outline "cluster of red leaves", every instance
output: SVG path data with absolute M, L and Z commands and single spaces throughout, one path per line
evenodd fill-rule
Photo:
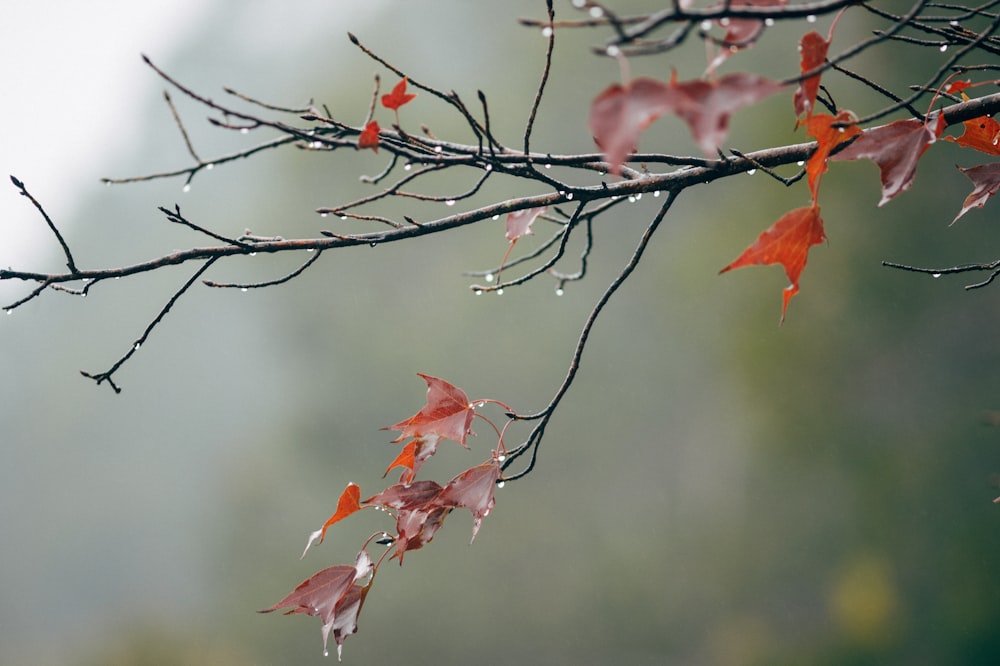
M 476 404 L 489 401 L 470 401 L 466 393 L 445 380 L 421 374 L 427 386 L 426 404 L 417 414 L 384 429 L 398 430 L 400 434 L 394 442 L 410 440 L 385 472 L 400 466 L 405 468 L 399 482 L 362 501 L 359 485 L 349 483 L 339 498 L 336 510 L 320 529 L 310 534 L 303 557 L 314 543 L 322 543 L 329 527 L 363 509 L 376 508 L 395 516 L 395 535 L 379 532 L 372 536 L 360 550 L 355 565 L 335 565 L 313 574 L 277 603 L 259 612 L 287 609 L 286 614 L 302 614 L 321 617 L 324 649 L 332 632 L 340 654 L 344 640 L 357 630 L 357 618 L 379 566 L 389 550 L 373 563 L 365 549 L 372 540 L 393 546 L 391 558 L 397 558 L 401 566 L 405 552 L 419 549 L 429 543 L 448 515 L 456 508 L 467 508 L 473 516 L 472 541 L 476 537 L 482 522 L 495 505 L 494 490 L 501 478 L 502 439 L 488 461 L 460 473 L 443 486 L 432 480 L 413 480 L 421 465 L 436 451 L 438 443 L 444 439 L 452 440 L 467 448 L 466 439 L 470 433 Z
M 792 98 L 797 127 L 804 124 L 817 145 L 805 168 L 812 204 L 787 212 L 719 273 L 750 265 L 781 264 L 791 284 L 784 289 L 781 316 L 783 322 L 790 299 L 799 291 L 799 278 L 807 263 L 809 248 L 826 240 L 818 201 L 820 181 L 830 161 L 871 160 L 879 167 L 882 186 L 881 206 L 912 187 L 920 157 L 941 137 L 946 123 L 940 112 L 929 113 L 925 119 L 904 119 L 864 131 L 856 125 L 857 117 L 848 110 L 832 115 L 815 113 L 822 72 L 840 14 L 825 37 L 813 30 L 802 37 L 799 44 L 801 78 Z M 720 24 L 725 30 L 721 51 L 708 67 L 708 79 L 678 82 L 675 73 L 667 83 L 644 77 L 607 87 L 592 102 L 588 125 L 596 143 L 603 152 L 611 173 L 619 176 L 628 157 L 637 150 L 639 136 L 658 118 L 669 113 L 681 118 L 706 156 L 717 155 L 727 135 L 730 117 L 737 110 L 754 104 L 781 89 L 780 85 L 754 74 L 736 73 L 716 78 L 714 69 L 734 52 L 752 46 L 765 26 L 760 21 L 747 19 Z M 1000 155 L 1000 123 L 986 116 L 965 122 L 962 136 L 944 138 L 991 155 Z M 960 169 L 975 185 L 955 220 L 972 208 L 980 207 L 1000 189 L 1000 162 Z M 734 0 L 729 6 L 763 6 L 784 4 L 784 0 Z M 957 94 L 974 84 L 956 81 L 946 88 L 946 92 Z
M 399 126 L 399 118 L 398 109 L 411 101 L 416 97 L 416 93 L 406 93 L 408 79 L 405 77 L 397 83 L 389 94 L 382 95 L 381 100 L 382 106 L 393 111 L 396 118 L 396 125 Z M 378 152 L 380 127 L 377 121 L 373 119 L 367 123 L 359 135 L 358 144 L 358 149 L 372 148 L 374 152 Z

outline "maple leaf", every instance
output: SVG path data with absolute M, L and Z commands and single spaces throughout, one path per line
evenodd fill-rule
M 474 417 L 474 408 L 465 392 L 446 381 L 439 378 L 417 373 L 427 384 L 427 403 L 417 414 L 403 421 L 383 429 L 400 431 L 401 435 L 392 441 L 398 442 L 408 437 L 418 437 L 434 435 L 453 440 L 468 448 L 465 437 L 471 433 L 471 423 Z
M 321 529 L 316 531 L 311 534 L 301 557 L 304 558 L 312 544 L 318 539 L 318 543 L 322 543 L 325 537 L 325 533 L 330 526 L 352 514 L 358 511 L 362 508 L 359 502 L 360 494 L 360 489 L 358 485 L 353 483 L 349 483 L 339 498 L 336 511 L 324 524 Z
M 378 153 L 379 137 L 379 133 L 381 130 L 376 120 L 369 121 L 359 136 L 358 143 L 358 149 L 372 148 L 374 152 Z
M 346 637 L 357 632 L 357 619 L 374 579 L 374 576 L 367 584 L 363 585 L 356 583 L 340 598 L 335 607 L 333 621 L 330 626 L 337 646 L 338 661 L 342 661 L 342 648 Z
M 814 245 L 824 242 L 826 238 L 819 206 L 814 203 L 811 207 L 799 208 L 788 212 L 766 230 L 736 259 L 721 270 L 720 274 L 736 268 L 753 265 L 782 264 L 791 283 L 783 292 L 783 300 L 781 320 L 783 323 L 789 301 L 799 291 L 798 280 L 807 262 L 809 249 Z
M 974 189 L 965 200 L 963 207 L 952 223 L 952 224 L 973 208 L 984 206 L 987 200 L 1000 190 L 1000 161 L 969 168 L 958 167 L 960 171 L 968 177 L 974 184 Z
M 513 242 L 523 236 L 533 234 L 531 227 L 533 223 L 538 217 L 546 212 L 547 206 L 538 207 L 513 211 L 506 216 L 506 240 Z
M 416 96 L 416 93 L 406 93 L 408 79 L 405 77 L 397 83 L 389 94 L 382 95 L 381 100 L 383 107 L 393 110 L 397 110 L 402 106 L 413 100 Z
M 322 622 L 322 632 L 325 651 L 330 630 L 338 626 L 345 627 L 337 618 L 338 610 L 349 611 L 348 607 L 340 603 L 351 590 L 355 582 L 369 575 L 372 571 L 372 561 L 365 550 L 358 553 L 355 565 L 336 565 L 320 570 L 302 582 L 290 593 L 275 604 L 257 612 L 267 613 L 280 609 L 288 609 L 285 614 L 303 614 L 320 618 Z M 353 615 L 355 621 L 360 608 L 360 603 Z M 338 644 L 338 649 L 343 641 L 343 635 Z
M 828 114 L 820 114 L 812 115 L 807 121 L 807 133 L 817 140 L 817 148 L 806 164 L 809 188 L 815 204 L 818 197 L 819 180 L 827 168 L 827 161 L 831 152 L 839 145 L 861 133 L 861 129 L 854 124 L 858 119 L 852 111 L 842 110 L 835 117 Z
M 798 47 L 801 55 L 800 66 L 800 72 L 804 74 L 821 66 L 825 62 L 830 44 L 831 42 L 815 31 L 811 31 L 802 37 Z M 801 81 L 793 96 L 795 115 L 800 118 L 804 114 L 808 117 L 812 115 L 820 84 L 821 74 L 816 74 Z
M 845 161 L 869 158 L 879 166 L 882 186 L 882 197 L 878 205 L 882 206 L 896 196 L 909 189 L 912 184 L 920 157 L 939 137 L 945 125 L 944 116 L 935 112 L 924 123 L 917 119 L 904 119 L 865 131 L 855 142 L 829 159 L 837 161 Z
M 681 82 L 671 81 L 670 88 L 676 95 L 669 111 L 677 115 L 688 125 L 695 140 L 707 157 L 716 157 L 719 149 L 728 134 L 728 126 L 732 113 L 739 109 L 756 103 L 782 89 L 783 85 L 757 75 L 748 73 L 732 73 L 713 81 L 695 80 Z
M 494 491 L 501 472 L 499 464 L 495 461 L 491 461 L 469 469 L 456 476 L 447 484 L 435 500 L 435 504 L 447 507 L 468 508 L 472 514 L 474 520 L 471 543 L 475 538 L 480 528 L 482 521 L 489 513 L 495 505 Z
M 668 85 L 653 79 L 642 77 L 633 80 L 626 85 L 612 84 L 593 100 L 587 125 L 597 145 L 603 152 L 613 174 L 618 175 L 628 155 L 636 151 L 639 135 L 674 104 L 674 96 Z
M 721 41 L 719 53 L 712 61 L 707 70 L 711 73 L 730 56 L 741 50 L 751 48 L 764 31 L 766 25 L 764 21 L 759 19 L 744 19 L 727 17 L 714 22 L 725 30 L 725 34 Z M 787 0 L 733 0 L 729 3 L 712 5 L 709 9 L 736 8 L 751 6 L 763 7 L 770 6 L 783 6 L 787 4 Z
M 363 505 L 373 505 L 400 510 L 411 509 L 428 503 L 440 494 L 443 486 L 432 480 L 421 480 L 408 484 L 396 484 L 363 501 Z
M 408 442 L 386 470 L 384 477 L 394 468 L 399 466 L 406 467 L 409 471 L 404 471 L 400 478 L 401 483 L 411 483 L 424 462 L 435 453 L 440 437 L 435 435 L 414 438 Z
M 994 119 L 986 116 L 976 118 L 964 121 L 963 126 L 964 130 L 962 135 L 958 137 L 946 136 L 942 139 L 957 143 L 961 146 L 974 149 L 992 155 L 1000 155 L 1000 124 Z
M 392 556 L 398 559 L 401 566 L 405 552 L 419 549 L 431 541 L 436 532 L 452 509 L 449 507 L 421 506 L 416 508 L 399 511 L 396 527 L 398 536 L 395 542 L 395 551 Z

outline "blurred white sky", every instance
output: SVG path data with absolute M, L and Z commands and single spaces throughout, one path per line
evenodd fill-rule
M 126 111 L 137 99 L 148 99 L 143 90 L 160 84 L 139 59 L 142 52 L 163 60 L 181 40 L 185 31 L 217 4 L 198 0 L 147 0 L 139 3 L 126 0 L 42 0 L 33 2 L 6 3 L 0 27 L 0 155 L 0 265 L 30 267 L 30 254 L 52 239 L 30 204 L 19 196 L 7 177 L 12 174 L 21 179 L 55 219 L 69 219 L 73 202 L 85 189 L 98 187 L 108 146 L 126 141 L 138 131 L 138 120 Z

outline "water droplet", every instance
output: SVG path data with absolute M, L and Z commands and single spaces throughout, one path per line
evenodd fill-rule
M 248 134 L 250 129 L 245 127 L 240 129 L 240 133 L 243 134 Z
M 406 163 L 403 168 L 405 172 L 406 171 L 410 171 L 412 168 L 412 164 L 410 163 Z
M 441 153 L 443 149 L 442 150 L 442 146 L 436 146 L 435 148 L 435 152 L 437 153 Z
M 728 17 L 724 17 L 719 20 L 719 24 L 724 27 L 726 27 L 730 25 L 730 20 Z
M 755 174 L 757 170 L 755 169 L 751 169 L 746 172 L 749 175 L 755 175 Z
M 700 27 L 701 30 L 706 32 L 712 29 L 712 22 L 709 20 L 705 20 L 701 22 Z
M 556 288 L 555 291 L 556 296 L 563 296 L 564 292 L 563 288 L 559 287 L 561 288 Z
M 572 0 L 572 3 L 574 7 L 580 9 L 580 8 L 584 8 L 587 4 L 587 0 Z
M 315 251 L 315 248 L 307 248 L 307 250 L 306 251 L 310 253 Z
M 505 484 L 505 481 L 499 481 L 497 484 L 497 488 L 503 488 Z
M 477 296 L 481 296 L 483 293 L 484 292 L 480 289 L 478 289 L 474 291 L 474 294 Z
M 952 27 L 959 27 L 960 25 L 959 21 L 955 20 L 953 20 L 949 22 Z
M 107 187 L 111 187 L 113 183 L 110 181 L 105 181 L 106 188 Z
M 942 274 L 940 273 L 933 273 L 932 276 L 934 278 L 940 278 Z
M 553 30 L 551 26 L 547 26 L 542 29 L 542 33 L 543 37 L 548 38 L 552 36 L 553 34 Z
M 602 8 L 598 6 L 594 6 L 590 8 L 589 13 L 592 18 L 600 18 L 605 14 Z
M 242 287 L 241 290 L 241 292 L 246 293 L 248 290 L 248 288 L 244 287 Z
M 546 169 L 551 169 L 551 164 L 545 164 L 544 167 Z
M 134 345 L 134 350 L 136 350 L 136 351 L 140 349 L 141 343 L 137 342 Z
M 329 655 L 329 650 L 326 648 L 324 648 L 324 657 L 328 657 Z
M 210 170 L 214 169 L 214 163 L 209 163 L 205 165 L 206 170 Z
M 618 57 L 621 52 L 617 46 L 611 45 L 606 48 L 606 52 L 608 56 L 614 57 Z
M 629 195 L 628 199 L 630 203 L 635 203 L 637 200 L 636 196 L 634 195 Z
M 566 196 L 567 200 L 571 200 L 574 198 L 574 194 L 571 192 L 569 193 L 567 193 Z
M 485 278 L 486 282 L 491 283 L 494 281 L 495 277 L 492 273 L 485 274 Z
M 319 214 L 321 218 L 325 218 L 328 217 L 329 213 L 327 212 L 323 212 Z
M 345 215 L 340 215 L 339 218 L 341 220 L 346 220 L 347 218 L 347 216 Z
M 13 313 L 13 309 L 9 308 L 4 310 L 7 315 L 11 315 Z
M 769 17 L 770 18 L 766 18 L 764 22 L 767 27 L 772 27 L 775 23 L 774 19 Z
M 658 198 L 660 195 L 661 194 L 659 190 L 653 192 L 653 194 L 654 198 Z
M 502 462 L 506 460 L 506 455 L 502 454 L 499 454 L 497 457 L 497 461 L 500 462 Z
M 642 193 L 637 193 L 635 196 L 636 201 L 641 200 L 642 196 Z
M 445 202 L 447 206 L 454 206 L 456 202 L 454 199 L 450 199 Z
M 258 254 L 255 252 L 251 252 L 250 251 L 249 256 L 254 257 Z
M 805 18 L 808 23 L 814 23 L 817 21 L 817 17 L 814 15 L 809 15 Z
M 186 193 L 190 191 L 191 187 L 190 184 L 185 184 L 182 189 L 182 192 Z
M 797 162 L 797 166 L 802 167 L 805 163 L 805 162 L 801 160 Z
M 943 44 L 939 47 L 939 51 L 942 53 L 943 53 L 947 51 L 948 46 L 947 44 Z
M 377 242 L 376 241 L 372 241 L 368 244 L 371 248 L 375 248 L 377 246 Z
M 499 217 L 499 214 L 492 216 L 491 220 L 498 220 L 500 216 Z
M 501 288 L 500 288 L 496 290 L 496 294 L 499 296 L 502 296 L 504 292 L 505 291 Z

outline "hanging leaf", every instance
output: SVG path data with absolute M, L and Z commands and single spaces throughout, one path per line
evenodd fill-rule
M 799 291 L 798 280 L 807 262 L 809 249 L 814 245 L 824 242 L 826 238 L 820 213 L 820 208 L 816 205 L 789 211 L 770 227 L 760 234 L 756 241 L 751 245 L 735 260 L 720 271 L 720 274 L 736 268 L 753 265 L 782 264 L 791 283 L 783 292 L 783 300 L 781 320 L 783 323 L 789 301 Z
M 1000 188 L 1000 162 L 992 163 L 969 168 L 958 167 L 960 171 L 968 177 L 974 184 L 974 189 L 964 201 L 963 207 L 952 223 L 952 224 L 973 208 L 984 206 L 988 199 L 997 193 Z
M 639 135 L 653 122 L 672 107 L 675 97 L 669 85 L 649 78 L 637 78 L 626 85 L 612 84 L 592 101 L 588 125 L 595 142 L 603 152 L 613 174 L 619 174 L 628 155 L 636 151 Z
M 427 403 L 416 415 L 384 429 L 400 431 L 400 436 L 394 441 L 399 442 L 406 438 L 433 435 L 453 440 L 468 448 L 465 439 L 471 432 L 471 425 L 474 415 L 474 408 L 465 392 L 446 381 L 438 378 L 418 373 L 427 385 Z

